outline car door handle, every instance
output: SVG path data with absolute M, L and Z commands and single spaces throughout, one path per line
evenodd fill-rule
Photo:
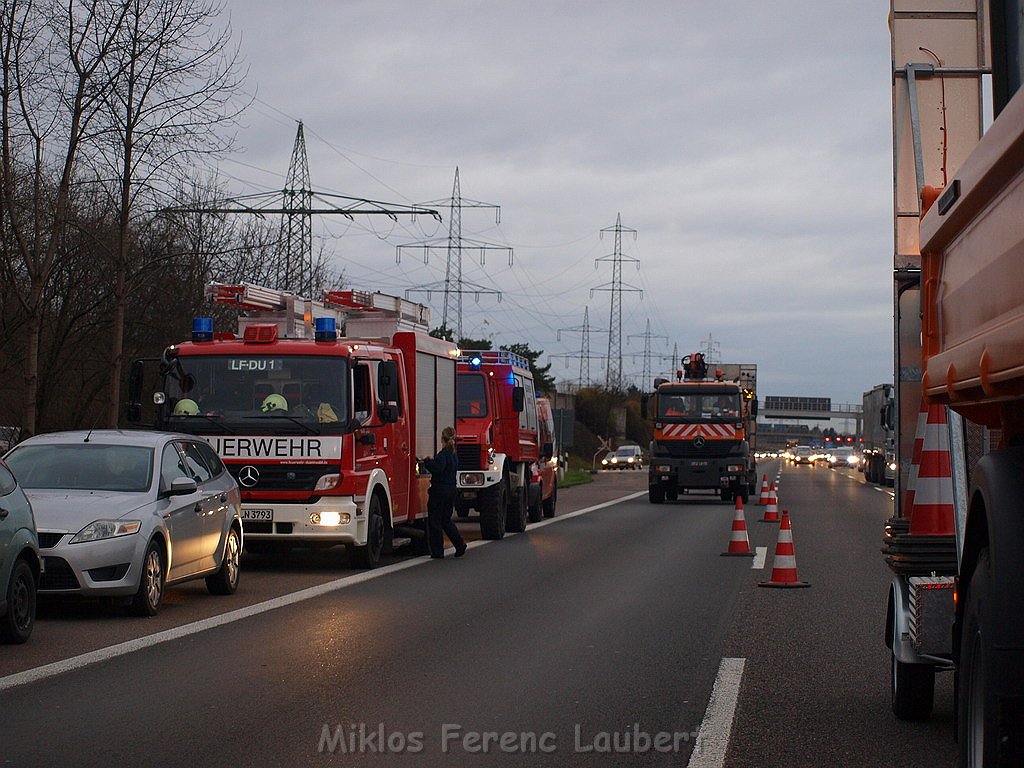
M 196 503 L 194 507 L 194 510 L 197 515 L 202 515 L 203 513 L 203 504 L 201 503 Z
M 8 510 L 4 508 L 0 508 L 0 520 L 3 520 L 7 518 L 9 514 L 9 510 Z

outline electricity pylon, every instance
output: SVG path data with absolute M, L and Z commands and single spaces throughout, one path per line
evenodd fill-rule
M 276 284 L 271 287 L 308 296 L 312 294 L 313 285 L 312 250 L 312 216 L 317 215 L 342 215 L 351 220 L 357 215 L 382 215 L 396 221 L 398 215 L 428 214 L 441 222 L 441 216 L 437 211 L 427 207 L 387 203 L 368 199 L 315 191 L 311 187 L 303 124 L 299 121 L 285 186 L 281 191 L 257 193 L 223 199 L 206 206 L 176 206 L 163 209 L 166 214 L 245 214 L 261 216 L 283 215 L 281 227 L 282 246 L 279 259 L 274 270 Z
M 574 359 L 579 359 L 580 363 L 578 388 L 591 385 L 590 370 L 590 359 L 604 359 L 603 355 L 592 355 L 590 349 L 590 333 L 608 333 L 602 329 L 591 329 L 589 318 L 589 307 L 587 306 L 584 313 L 584 318 L 582 326 L 558 329 L 556 336 L 557 340 L 561 342 L 561 333 L 581 333 L 581 344 L 579 353 L 567 353 L 548 356 L 553 358 Z
M 649 318 L 646 323 L 646 331 L 642 334 L 634 334 L 629 336 L 628 339 L 637 338 L 644 338 L 643 367 L 641 389 L 645 387 L 652 386 L 651 365 L 652 354 L 651 351 L 651 339 L 663 339 L 667 340 L 667 336 L 652 334 Z
M 478 302 L 481 295 L 496 295 L 501 301 L 501 292 L 478 285 L 463 278 L 462 257 L 464 251 L 477 251 L 480 256 L 480 264 L 484 265 L 487 251 L 500 250 L 508 252 L 509 266 L 513 264 L 513 248 L 463 237 L 462 232 L 462 208 L 493 208 L 495 212 L 495 224 L 500 223 L 500 205 L 466 199 L 461 196 L 459 170 L 456 166 L 452 194 L 450 198 L 426 202 L 422 206 L 447 205 L 449 210 L 449 237 L 396 245 L 396 259 L 399 263 L 403 249 L 422 249 L 424 263 L 428 262 L 430 251 L 444 247 L 446 251 L 446 268 L 444 281 L 407 289 L 406 296 L 412 293 L 426 293 L 428 301 L 433 292 L 444 291 L 444 307 L 442 319 L 442 327 L 454 333 L 455 340 L 463 338 L 463 296 L 471 293 Z
M 623 255 L 622 250 L 622 232 L 632 233 L 635 241 L 638 231 L 621 225 L 621 214 L 617 214 L 616 225 L 601 230 L 602 240 L 605 232 L 614 232 L 614 249 L 612 254 L 596 259 L 594 264 L 611 261 L 612 265 L 612 280 L 608 282 L 591 289 L 591 296 L 598 291 L 611 293 L 606 379 L 606 388 L 616 390 L 622 389 L 622 347 L 621 343 L 622 329 L 622 293 L 627 292 L 636 292 L 642 294 L 642 290 L 634 286 L 624 283 L 622 279 L 622 266 L 624 262 L 633 263 L 639 268 L 639 259 Z

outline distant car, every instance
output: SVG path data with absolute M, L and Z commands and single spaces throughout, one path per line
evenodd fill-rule
M 813 453 L 811 447 L 801 445 L 794 448 L 792 452 L 792 460 L 794 464 L 813 464 Z
M 833 468 L 844 467 L 857 468 L 860 463 L 860 457 L 854 448 L 850 447 L 841 447 L 833 450 L 829 462 Z
M 618 447 L 614 452 L 608 454 L 602 461 L 602 467 L 608 469 L 642 469 L 643 465 L 643 456 L 641 448 L 636 445 L 627 445 Z
M 9 468 L 0 460 L 0 640 L 7 643 L 25 643 L 33 631 L 36 612 L 36 595 L 40 572 L 40 562 L 36 529 L 31 505 Z
M 203 577 L 211 594 L 232 594 L 238 586 L 242 535 L 239 488 L 211 446 L 199 437 L 162 432 L 82 431 L 39 435 L 22 442 L 5 457 L 26 492 L 35 512 L 44 567 L 39 592 L 128 598 L 141 616 L 157 614 L 167 585 Z

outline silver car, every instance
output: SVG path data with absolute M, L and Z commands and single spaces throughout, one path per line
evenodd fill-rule
M 143 615 L 156 615 L 167 585 L 204 577 L 210 593 L 231 595 L 238 586 L 242 533 L 239 488 L 210 445 L 199 437 L 170 433 L 138 431 L 83 431 L 45 434 L 25 440 L 4 457 L 33 504 L 44 568 L 38 592 L 130 598 L 134 610 Z

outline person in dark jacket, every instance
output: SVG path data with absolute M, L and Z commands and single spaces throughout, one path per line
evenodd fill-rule
M 428 493 L 428 546 L 431 557 L 437 559 L 444 558 L 444 535 L 446 534 L 455 548 L 455 557 L 461 557 L 468 547 L 452 519 L 457 492 L 457 479 L 458 461 L 455 451 L 456 436 L 455 429 L 449 426 L 442 431 L 442 448 L 433 458 L 420 459 L 420 463 L 431 473 L 431 482 Z

